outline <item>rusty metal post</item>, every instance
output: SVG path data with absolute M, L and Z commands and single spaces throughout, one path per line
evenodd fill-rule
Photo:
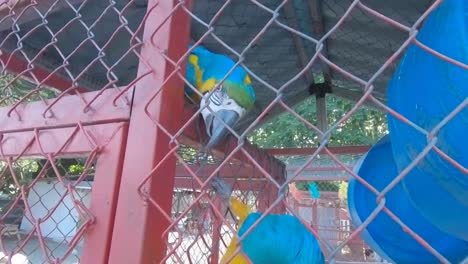
M 146 18 L 143 37 L 144 44 L 141 50 L 138 78 L 142 77 L 136 84 L 133 97 L 131 118 L 129 129 L 120 191 L 109 259 L 109 263 L 116 264 L 134 264 L 160 263 L 166 255 L 167 236 L 164 232 L 170 224 L 166 216 L 171 214 L 171 210 L 176 164 L 175 156 L 170 153 L 170 137 L 155 125 L 157 124 L 173 134 L 180 126 L 184 107 L 183 82 L 176 74 L 171 77 L 171 73 L 175 70 L 173 66 L 164 56 L 168 57 L 174 61 L 178 61 L 187 50 L 189 38 L 190 22 L 188 14 L 178 5 L 179 1 L 175 0 L 149 0 Z M 180 63 L 180 73 L 185 75 L 185 63 Z M 158 93 L 145 110 L 149 98 Z M 185 1 L 185 5 L 189 6 L 189 1 Z M 145 183 L 141 190 L 141 183 Z

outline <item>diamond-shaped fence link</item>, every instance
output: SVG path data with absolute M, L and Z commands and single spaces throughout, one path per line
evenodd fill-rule
M 463 261 L 468 251 L 466 216 L 466 159 L 461 145 L 467 126 L 467 93 L 458 84 L 466 80 L 466 48 L 448 40 L 462 55 L 448 51 L 424 28 L 443 16 L 430 16 L 440 8 L 453 12 L 452 20 L 466 30 L 466 17 L 455 13 L 467 4 L 453 0 L 402 1 L 270 0 L 211 1 L 203 0 L 115 0 L 111 1 L 81 0 L 14 1 L 0 0 L 0 192 L 1 258 L 13 263 L 137 263 L 229 263 L 237 255 L 250 261 L 252 249 L 242 248 L 256 228 L 265 228 L 266 218 L 273 214 L 293 216 L 315 238 L 327 263 L 395 262 L 400 263 L 451 263 Z M 256 100 L 251 109 L 235 109 L 239 119 L 233 126 L 216 104 L 225 93 L 231 98 L 232 76 L 239 74 L 237 66 L 248 73 L 236 86 L 253 86 Z M 412 74 L 420 78 L 424 68 L 433 80 L 421 82 L 427 87 L 434 83 L 453 82 L 444 97 L 436 98 L 436 88 L 410 87 Z M 208 65 L 200 54 L 192 55 L 201 46 L 229 58 L 234 63 Z M 261 212 L 261 217 L 239 235 L 246 216 L 253 212 Z M 228 133 L 215 145 L 209 145 L 216 134 L 216 126 L 224 127 Z M 394 91 L 396 85 L 407 85 L 408 99 Z M 409 66 L 418 56 L 422 58 L 416 71 Z M 462 43 L 467 32 L 455 31 Z M 432 199 L 428 191 L 441 196 L 437 201 Z M 447 222 L 436 215 L 438 211 L 446 215 Z M 438 34 L 450 37 L 442 26 Z M 194 77 L 186 68 L 194 64 Z M 414 99 L 425 94 L 424 101 Z M 282 240 L 273 236 L 264 240 Z M 398 241 L 408 244 L 402 249 Z
M 2 217 L 2 235 L 1 240 L 3 259 L 6 263 L 10 257 L 13 263 L 49 263 L 55 259 L 65 263 L 74 263 L 79 262 L 83 241 L 83 234 L 93 221 L 93 217 L 89 210 L 94 172 L 94 161 L 83 159 L 24 159 L 26 158 L 8 158 L 1 164 L 2 178 Z

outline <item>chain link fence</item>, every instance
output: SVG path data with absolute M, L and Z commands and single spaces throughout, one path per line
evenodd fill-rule
M 78 263 L 83 242 L 83 234 L 93 220 L 93 215 L 89 212 L 90 200 L 90 194 L 92 190 L 94 164 L 94 160 L 78 159 L 29 159 L 21 157 L 10 157 L 1 163 L 2 177 L 1 191 L 2 231 L 2 260 L 6 263 L 9 259 L 14 263 L 47 263 L 56 258 L 63 263 Z
M 393 262 L 400 263 L 461 263 L 468 253 L 467 226 L 468 222 L 465 133 L 467 129 L 467 77 L 466 14 L 468 6 L 464 1 L 448 0 L 403 1 L 265 0 L 214 1 L 210 0 L 116 0 L 110 1 L 82 0 L 12 1 L 0 0 L 0 213 L 2 261 L 28 263 L 220 263 L 233 240 L 239 240 L 235 252 L 248 257 L 241 247 L 247 236 L 261 226 L 267 214 L 293 215 L 317 241 L 327 263 Z M 256 100 L 252 107 L 228 131 L 228 135 L 207 153 L 205 148 L 213 131 L 202 115 L 209 113 L 214 121 L 226 127 L 223 116 L 208 104 L 200 104 L 196 99 L 215 97 L 235 73 L 238 66 L 249 74 L 241 81 L 253 87 Z M 218 77 L 199 85 L 188 76 L 187 66 L 195 49 L 201 46 L 233 60 Z M 220 178 L 232 188 L 231 196 L 262 216 L 242 237 L 237 235 L 241 225 L 233 205 L 211 184 Z M 345 145 L 357 142 L 371 145 L 350 154 Z M 261 148 L 272 134 L 285 132 L 272 143 L 274 149 Z M 344 107 L 335 101 L 331 106 L 326 99 L 331 97 L 351 101 L 351 107 Z M 313 117 L 307 107 L 297 106 L 315 96 Z M 294 123 L 302 124 L 301 132 L 285 134 Z M 380 115 L 372 119 L 370 111 L 381 111 Z M 347 131 L 358 136 L 346 138 L 342 135 Z M 299 147 L 300 157 L 289 158 Z M 265 126 L 276 122 L 277 127 Z

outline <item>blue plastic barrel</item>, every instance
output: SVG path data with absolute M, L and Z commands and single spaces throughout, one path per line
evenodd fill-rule
M 431 131 L 447 116 L 468 97 L 468 70 L 445 61 L 412 44 L 406 52 L 388 87 L 387 96 L 388 106 L 427 131 Z M 404 180 L 404 185 L 413 203 L 429 221 L 451 235 L 468 240 L 468 175 L 454 166 L 432 150 Z M 468 1 L 458 0 L 445 0 L 426 20 L 417 36 L 419 41 L 440 53 L 468 65 Z M 399 171 L 407 167 L 427 145 L 430 138 L 389 114 L 388 122 L 394 157 Z M 437 138 L 436 146 L 457 162 L 466 168 L 468 167 L 468 109 L 465 108 L 435 134 Z
M 394 263 L 439 263 L 436 257 L 420 244 L 386 213 L 381 211 L 377 216 L 361 234 L 362 239 L 380 256 Z M 449 235 L 441 231 L 424 218 L 408 199 L 407 194 L 400 182 L 386 196 L 386 207 L 394 213 L 404 223 L 452 263 L 460 263 L 468 254 L 468 242 Z M 355 168 L 357 174 L 379 191 L 383 190 L 398 174 L 397 168 L 392 156 L 392 146 L 388 135 L 380 140 L 367 154 Z M 353 225 L 357 227 L 361 225 L 377 206 L 376 200 L 377 196 L 366 187 L 353 178 L 349 181 L 348 192 L 348 206 Z

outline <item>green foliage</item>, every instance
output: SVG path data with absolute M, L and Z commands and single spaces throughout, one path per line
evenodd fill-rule
M 59 94 L 56 90 L 42 86 L 38 88 L 35 84 L 26 80 L 7 73 L 0 74 L 0 107 L 3 106 L 13 105 L 21 100 L 25 103 L 34 101 L 50 99 L 55 97 Z M 20 159 L 12 163 L 11 169 L 5 161 L 0 161 L 0 171 L 2 174 L 0 181 L 0 193 L 9 196 L 17 194 L 19 190 L 19 185 L 26 185 L 32 182 L 38 175 L 46 162 L 45 160 L 35 159 Z M 84 169 L 84 161 L 81 159 L 60 159 L 55 162 L 61 174 L 78 175 L 82 173 Z M 56 177 L 54 173 L 49 167 L 45 177 Z M 14 181 L 16 177 L 17 183 Z
M 36 178 L 47 163 L 46 160 L 32 159 L 20 159 L 12 163 L 11 169 L 6 162 L 2 161 L 0 163 L 0 171 L 2 174 L 0 185 L 0 194 L 8 196 L 13 196 L 17 194 L 20 186 L 28 185 Z M 77 176 L 83 173 L 85 168 L 84 163 L 84 159 L 59 159 L 54 162 L 61 176 Z M 44 178 L 52 178 L 56 177 L 55 171 L 51 168 L 50 163 L 46 168 Z M 15 182 L 15 177 L 18 182 L 19 186 Z M 87 173 L 92 173 L 91 171 L 87 171 Z
M 316 182 L 319 191 L 322 192 L 338 192 L 340 187 L 340 183 L 342 182 L 330 181 L 316 181 L 315 184 Z M 297 189 L 303 191 L 308 191 L 309 189 L 309 185 L 308 187 L 309 182 L 299 181 L 301 182 L 296 182 L 296 184 L 295 185 Z
M 2 161 L 0 163 L 0 171 L 3 172 L 2 179 L 2 183 L 0 187 L 0 193 L 9 196 L 17 193 L 19 189 L 18 188 L 11 173 L 12 170 L 17 180 L 20 185 L 25 185 L 30 183 L 32 179 L 36 176 L 40 169 L 39 165 L 36 161 L 32 160 L 18 160 L 12 164 L 12 168 L 8 167 L 7 163 Z
M 0 106 L 4 106 L 11 105 L 15 103 L 24 98 L 23 102 L 29 102 L 48 99 L 56 97 L 59 93 L 57 91 L 51 88 L 47 87 L 42 87 L 36 90 L 36 85 L 30 82 L 20 78 L 16 78 L 15 76 L 10 74 L 5 73 L 0 75 Z
M 180 145 L 178 149 L 178 153 L 184 161 L 188 164 L 197 164 L 199 161 L 200 163 L 198 150 L 190 146 L 186 145 Z M 208 164 L 216 164 L 216 161 L 215 161 L 213 156 L 209 155 L 204 161 Z
M 341 201 L 347 203 L 347 198 L 348 186 L 348 182 L 344 181 L 340 183 L 338 194 Z
M 82 174 L 85 168 L 86 167 L 82 164 L 73 164 L 69 166 L 68 172 L 73 175 L 78 175 Z
M 318 134 L 289 113 L 283 113 L 252 132 L 249 136 L 249 140 L 264 148 L 314 147 L 319 144 L 318 138 Z M 370 145 L 374 143 L 387 132 L 386 119 L 385 114 L 377 110 L 367 107 L 362 107 L 349 118 L 349 119 L 339 125 L 332 134 L 329 143 L 330 146 L 358 145 Z M 339 121 L 345 114 L 351 110 L 355 103 L 335 96 L 327 96 L 326 98 L 328 123 L 333 125 Z M 316 102 L 314 96 L 293 108 L 296 113 L 312 124 L 317 124 L 316 109 Z
M 252 132 L 249 136 L 249 140 L 264 148 L 316 147 L 319 143 L 318 134 L 301 122 L 290 113 L 283 113 Z M 339 124 L 330 137 L 329 146 L 364 145 L 371 145 L 388 132 L 385 113 L 368 107 L 361 107 L 347 120 Z M 355 103 L 341 98 L 329 95 L 326 98 L 328 124 L 334 125 L 349 112 Z M 295 112 L 313 125 L 317 125 L 316 106 L 316 101 L 313 96 L 293 108 Z M 342 182 L 316 182 L 320 191 L 336 191 L 344 192 L 345 187 Z M 296 182 L 296 187 L 300 190 L 308 190 L 308 182 Z

